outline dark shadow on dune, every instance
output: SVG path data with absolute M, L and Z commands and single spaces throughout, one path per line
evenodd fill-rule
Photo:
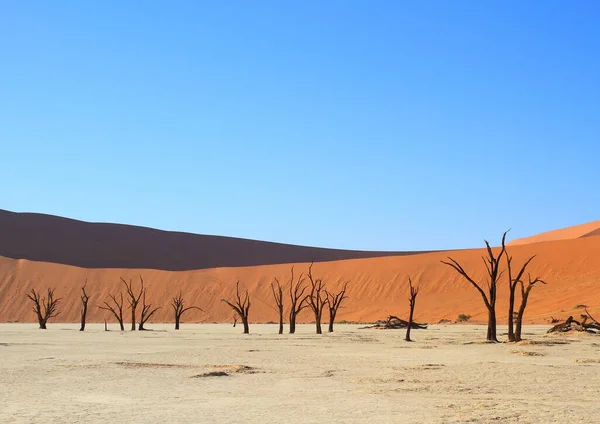
M 307 262 L 313 259 L 317 262 L 350 259 L 407 255 L 424 252 L 387 252 L 343 250 L 309 247 L 228 237 L 165 231 L 142 227 L 117 224 L 84 222 L 50 215 L 27 213 L 18 213 L 0 210 L 0 255 L 8 258 L 57 263 L 87 268 L 139 268 L 177 271 L 223 267 L 234 267 Z

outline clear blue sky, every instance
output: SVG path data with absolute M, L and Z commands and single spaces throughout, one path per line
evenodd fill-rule
M 7 1 L 0 2 L 0 208 L 56 214 L 86 220 L 128 223 L 167 229 L 341 248 L 401 250 L 478 247 L 485 236 L 496 243 L 503 230 L 512 227 L 512 238 L 599 219 L 600 93 L 600 2 L 594 1 L 194 1 Z

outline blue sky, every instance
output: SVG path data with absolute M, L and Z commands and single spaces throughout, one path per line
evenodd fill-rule
M 0 2 L 0 153 L 2 168 L 0 208 L 56 214 L 85 220 L 128 223 L 167 229 L 341 248 L 400 250 L 479 247 L 484 237 L 497 242 L 503 230 L 512 227 L 512 238 L 599 219 L 600 85 L 600 3 L 593 1 L 447 1 L 415 2 L 391 1 L 121 1 Z

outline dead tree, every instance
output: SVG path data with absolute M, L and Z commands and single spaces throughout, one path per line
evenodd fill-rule
M 30 290 L 32 291 L 26 296 L 34 303 L 33 309 L 37 317 L 40 329 L 47 329 L 46 324 L 49 319 L 55 317 L 60 313 L 57 310 L 61 298 L 54 298 L 54 288 L 48 288 L 46 297 L 42 296 L 40 292 L 36 292 L 35 288 Z
M 144 289 L 142 295 L 142 308 L 140 317 L 140 321 L 138 327 L 138 331 L 143 331 L 145 330 L 144 326 L 145 324 L 157 310 L 161 309 L 161 307 L 157 307 L 153 309 L 151 304 L 146 304 L 146 289 Z
M 139 302 L 144 292 L 144 281 L 140 275 L 140 279 L 141 285 L 140 290 L 138 294 L 135 293 L 132 284 L 132 280 L 130 279 L 128 284 L 121 276 L 121 280 L 125 286 L 128 297 L 129 308 L 131 309 L 131 331 L 135 331 L 136 317 L 136 309 Z
M 326 297 L 326 301 L 329 311 L 329 325 L 328 332 L 334 332 L 334 324 L 337 313 L 340 307 L 343 300 L 348 298 L 346 295 L 347 286 L 349 282 L 346 282 L 340 292 L 336 294 L 332 294 L 326 290 L 324 290 Z
M 181 290 L 177 297 L 172 298 L 171 305 L 174 311 L 175 319 L 175 330 L 179 330 L 180 326 L 180 321 L 181 317 L 185 312 L 189 310 L 196 309 L 202 312 L 202 309 L 198 307 L 194 306 L 185 307 L 185 302 L 182 296 Z
M 323 309 L 327 303 L 324 291 L 324 284 L 322 279 L 314 279 L 312 272 L 313 261 L 311 263 L 307 275 L 311 284 L 310 288 L 310 292 L 307 297 L 307 302 L 314 314 L 315 318 L 316 334 L 322 334 L 321 323 Z
M 535 255 L 525 262 L 515 278 L 513 278 L 512 267 L 512 257 L 507 255 L 507 265 L 509 284 L 509 299 L 508 322 L 508 341 L 513 342 L 517 341 L 515 338 L 514 326 L 518 320 L 518 314 L 515 310 L 515 293 L 517 285 L 521 282 L 522 277 L 528 265 L 535 257 Z
M 237 314 L 234 314 L 233 319 L 233 327 L 235 328 L 237 324 L 238 317 Z
M 486 294 L 481 285 L 474 281 L 457 261 L 448 256 L 450 262 L 442 261 L 441 262 L 453 268 L 469 282 L 481 295 L 488 312 L 487 340 L 497 342 L 496 327 L 496 312 L 495 308 L 497 293 L 497 283 L 503 273 L 500 269 L 500 260 L 506 251 L 505 242 L 506 235 L 508 231 L 503 234 L 502 241 L 502 247 L 499 254 L 495 256 L 487 240 L 485 241 L 488 257 L 482 257 L 489 277 L 488 283 L 488 294 Z
M 82 305 L 81 318 L 81 322 L 80 331 L 84 331 L 85 330 L 86 322 L 87 311 L 89 298 L 85 290 L 87 283 L 87 279 L 86 281 L 81 289 L 82 292 L 80 296 L 81 297 Z
M 113 294 L 109 294 L 110 299 L 114 302 L 114 306 L 105 301 L 103 306 L 99 306 L 99 308 L 107 311 L 111 312 L 120 325 L 120 330 L 124 332 L 123 307 L 124 302 L 122 293 L 120 293 L 119 301 Z M 106 320 L 105 322 L 105 328 L 106 326 Z
M 517 342 L 522 340 L 521 335 L 523 317 L 525 309 L 527 305 L 529 295 L 533 287 L 538 283 L 547 284 L 545 281 L 539 278 L 532 279 L 530 275 L 528 277 L 528 284 L 526 288 L 524 282 L 519 280 L 521 291 L 521 304 L 518 311 L 517 315 L 517 319 L 515 327 L 515 333 L 514 338 Z
M 303 274 L 300 274 L 296 283 L 294 283 L 294 268 L 292 265 L 291 271 L 290 286 L 289 290 L 291 306 L 290 304 L 289 321 L 289 333 L 294 335 L 296 327 L 296 318 L 301 311 L 308 306 L 307 301 L 307 297 L 303 295 L 307 287 L 304 284 Z
M 416 299 L 419 291 L 418 287 L 413 287 L 411 278 L 409 276 L 409 281 L 410 295 L 409 299 L 410 305 L 409 319 L 408 322 L 405 340 L 409 342 L 411 341 L 410 336 L 411 329 L 413 324 L 414 308 L 415 310 Z
M 277 284 L 277 290 L 272 282 L 271 287 L 273 295 L 279 314 L 279 330 L 278 334 L 283 334 L 283 308 L 284 310 L 283 301 L 283 291 L 279 280 L 275 277 L 275 281 Z
M 239 281 L 237 281 L 236 286 L 236 298 L 233 303 L 225 299 L 221 299 L 235 311 L 242 321 L 244 328 L 244 334 L 249 334 L 249 326 L 248 319 L 249 309 L 251 304 L 249 298 L 248 290 L 246 290 L 245 295 L 243 301 L 240 295 L 239 286 Z

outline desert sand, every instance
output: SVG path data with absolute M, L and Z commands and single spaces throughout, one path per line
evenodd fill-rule
M 83 334 L 72 324 L 52 324 L 46 332 L 31 324 L 0 324 L 0 423 L 78 423 L 95 422 L 152 423 L 160 422 L 221 423 L 265 422 L 314 423 L 334 422 L 339 423 L 590 423 L 590 417 L 600 417 L 600 404 L 597 398 L 600 385 L 600 336 L 580 333 L 572 335 L 546 335 L 547 326 L 526 326 L 524 335 L 530 340 L 515 344 L 483 344 L 485 327 L 471 325 L 433 326 L 426 330 L 413 330 L 414 343 L 403 342 L 404 331 L 359 329 L 354 325 L 339 325 L 333 334 L 315 335 L 313 325 L 301 325 L 296 335 L 276 335 L 276 325 L 252 325 L 250 335 L 241 335 L 241 328 L 223 324 L 183 325 L 182 331 L 174 332 L 171 325 L 152 325 L 154 331 L 138 332 L 104 332 L 101 325 L 90 325 Z M 206 376 L 216 372 L 228 375 Z

